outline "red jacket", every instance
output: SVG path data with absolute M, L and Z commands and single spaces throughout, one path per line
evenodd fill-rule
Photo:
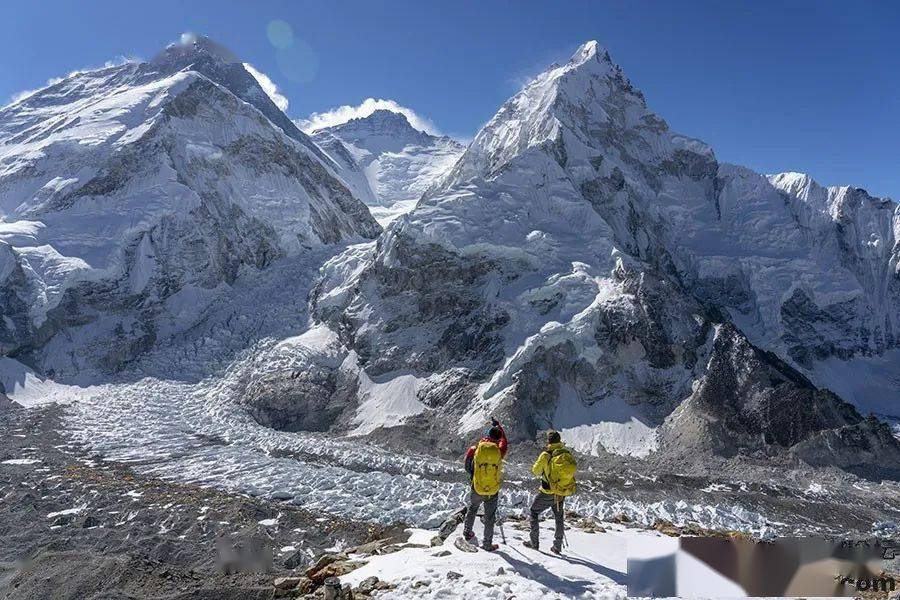
M 499 441 L 496 441 L 485 435 L 479 442 L 483 441 L 497 443 L 501 456 L 505 458 L 508 448 L 508 440 L 502 425 L 498 425 L 501 432 L 501 437 Z M 471 476 L 474 472 L 473 458 L 478 444 L 476 444 L 469 447 L 466 453 L 464 461 L 466 470 Z

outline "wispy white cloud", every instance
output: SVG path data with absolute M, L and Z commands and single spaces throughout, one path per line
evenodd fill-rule
M 35 89 L 21 91 L 12 95 L 4 107 L 15 104 L 29 97 L 39 91 L 46 88 L 59 83 L 71 77 L 87 72 L 117 66 L 128 63 L 139 62 L 139 58 L 121 56 L 114 60 L 108 61 L 101 67 L 88 68 L 75 70 L 70 72 L 64 77 L 55 77 L 48 79 L 44 85 Z
M 432 121 L 418 114 L 410 108 L 402 106 L 393 100 L 368 98 L 357 106 L 343 105 L 321 113 L 314 112 L 304 119 L 296 120 L 298 127 L 307 133 L 327 127 L 343 124 L 355 118 L 362 118 L 367 117 L 377 110 L 383 109 L 404 115 L 412 126 L 417 130 L 421 130 L 433 135 L 441 135 L 440 131 Z
M 264 73 L 258 70 L 248 63 L 242 63 L 245 68 L 257 81 L 265 92 L 277 107 L 283 112 L 287 110 L 289 103 L 288 99 L 284 95 L 280 93 L 278 86 Z

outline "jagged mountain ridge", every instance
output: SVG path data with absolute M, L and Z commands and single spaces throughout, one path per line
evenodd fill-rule
M 343 163 L 347 172 L 346 180 L 353 182 L 353 187 L 360 190 L 360 197 L 373 208 L 381 224 L 387 224 L 398 215 L 411 209 L 415 202 L 449 170 L 463 153 L 464 146 L 446 136 L 436 136 L 412 127 L 405 115 L 380 108 L 368 116 L 352 119 L 345 123 L 314 131 L 312 137 L 335 161 Z
M 382 386 L 406 377 L 407 413 L 394 422 L 429 423 L 435 437 L 454 437 L 478 428 L 491 413 L 504 415 L 526 439 L 542 428 L 557 427 L 581 450 L 645 455 L 674 445 L 687 450 L 806 456 L 800 448 L 816 447 L 824 462 L 858 470 L 880 452 L 894 462 L 900 454 L 886 427 L 863 416 L 795 371 L 839 352 L 877 351 L 896 345 L 891 332 L 900 306 L 896 292 L 896 205 L 850 193 L 868 207 L 888 206 L 854 227 L 867 234 L 882 235 L 876 247 L 891 248 L 872 269 L 888 278 L 878 295 L 851 265 L 846 235 L 834 247 L 818 244 L 822 230 L 841 227 L 823 218 L 817 232 L 804 226 L 798 204 L 766 178 L 743 168 L 719 163 L 708 145 L 669 130 L 601 47 L 592 42 L 581 47 L 567 64 L 546 71 L 505 104 L 475 138 L 449 175 L 430 189 L 414 210 L 392 224 L 372 247 L 354 249 L 328 263 L 314 299 L 314 314 L 338 333 L 351 361 Z M 713 381 L 730 376 L 728 355 L 755 345 L 782 357 L 760 351 L 749 383 L 734 398 L 700 402 Z M 818 415 L 791 433 L 768 438 L 754 433 L 770 423 L 766 411 L 789 398 L 803 399 L 804 409 Z M 340 414 L 333 426 L 359 427 L 372 411 L 373 393 L 352 393 L 353 382 L 338 389 Z M 848 305 L 850 310 L 827 350 L 815 342 L 835 324 L 827 311 Z M 719 422 L 727 434 L 687 435 L 693 420 Z M 872 441 L 872 448 L 858 452 L 850 438 Z M 798 294 L 809 299 L 815 308 L 789 301 Z M 849 436 L 831 435 L 844 427 L 856 432 Z M 710 436 L 731 441 L 716 446 Z M 265 412 L 257 396 L 253 410 Z M 743 417 L 725 419 L 731 409 Z
M 194 316 L 219 285 L 232 283 L 243 268 L 263 269 L 280 257 L 305 252 L 308 247 L 375 237 L 381 230 L 368 211 L 336 175 L 337 166 L 274 105 L 256 81 L 234 56 L 206 38 L 196 37 L 171 45 L 151 61 L 76 73 L 0 111 L 0 235 L 4 288 L 0 334 L 4 353 L 27 353 L 42 370 L 77 372 L 87 361 L 112 370 L 156 342 L 160 314 L 166 315 L 175 327 L 179 318 Z M 74 353 L 79 344 L 95 349 L 96 357 L 82 351 Z
M 891 469 L 899 454 L 889 431 L 816 384 L 824 361 L 882 355 L 896 348 L 897 280 L 896 205 L 854 188 L 824 189 L 792 175 L 766 177 L 718 161 L 706 144 L 670 131 L 602 48 L 589 42 L 565 65 L 552 67 L 505 104 L 443 179 L 427 170 L 410 178 L 424 195 L 415 209 L 392 224 L 376 243 L 352 246 L 325 266 L 313 297 L 315 345 L 298 340 L 277 349 L 279 361 L 267 361 L 266 349 L 242 381 L 244 406 L 261 422 L 279 428 L 403 434 L 408 426 L 448 444 L 479 428 L 489 414 L 503 414 L 520 440 L 553 425 L 579 450 L 648 456 L 783 455 L 866 473 L 881 456 Z M 332 132 L 313 143 L 285 117 L 231 54 L 203 39 L 169 49 L 153 61 L 76 75 L 0 112 L 0 125 L 13 143 L 0 158 L 0 187 L 5 350 L 27 359 L 44 373 L 69 377 L 88 367 L 114 372 L 183 321 L 201 318 L 202 307 L 218 286 L 312 246 L 372 238 L 380 231 L 360 201 L 378 197 L 352 148 Z M 348 125 L 345 136 L 405 152 L 424 136 L 390 113 Z M 796 424 L 771 417 L 794 408 Z

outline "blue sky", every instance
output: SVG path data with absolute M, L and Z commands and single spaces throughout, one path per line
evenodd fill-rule
M 431 120 L 442 132 L 469 138 L 526 79 L 554 61 L 564 60 L 583 40 L 598 39 L 647 97 L 649 105 L 677 130 L 711 143 L 721 160 L 739 163 L 763 172 L 794 170 L 808 172 L 824 184 L 853 184 L 900 201 L 900 2 L 722 2 L 500 2 L 421 1 L 417 2 L 220 2 L 155 0 L 151 2 L 20 2 L 0 20 L 0 103 L 75 69 L 98 66 L 118 56 L 149 58 L 184 31 L 194 31 L 214 38 L 270 77 L 289 101 L 287 113 L 295 119 L 343 105 L 355 105 L 370 97 L 392 99 Z M 273 21 L 287 23 L 294 41 L 287 48 L 283 33 Z

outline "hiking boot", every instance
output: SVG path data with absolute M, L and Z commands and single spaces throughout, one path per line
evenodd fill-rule
M 561 546 L 560 546 L 555 545 L 551 547 L 551 552 L 558 555 L 562 553 L 562 549 Z
M 491 552 L 495 551 L 499 549 L 499 545 L 495 544 L 491 544 L 489 545 L 484 545 L 483 544 L 482 549 L 486 551 Z
M 539 546 L 537 544 L 533 544 L 531 541 L 527 540 L 523 542 L 523 545 L 528 548 L 536 550 L 539 550 Z
M 466 541 L 471 543 L 475 538 L 476 537 L 474 533 L 475 532 L 463 532 L 463 537 Z

